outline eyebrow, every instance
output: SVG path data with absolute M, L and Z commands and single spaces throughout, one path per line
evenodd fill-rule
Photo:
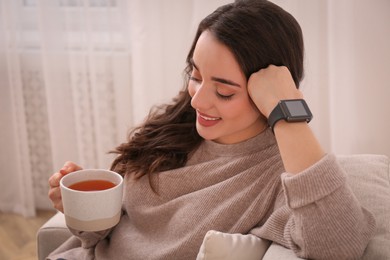
M 233 81 L 227 79 L 216 77 L 211 77 L 211 80 L 224 84 L 233 86 L 237 87 L 241 87 L 240 84 L 236 83 Z M 195 63 L 192 57 L 189 62 L 190 62 L 190 63 L 195 69 L 199 71 L 199 69 L 197 65 Z
M 219 82 L 223 84 L 232 85 L 230 86 L 242 87 L 239 84 L 227 79 L 226 79 L 215 77 L 210 78 L 214 81 Z

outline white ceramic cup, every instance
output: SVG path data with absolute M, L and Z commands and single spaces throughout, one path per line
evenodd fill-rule
M 101 231 L 113 227 L 119 222 L 121 215 L 121 211 L 123 187 L 123 177 L 117 173 L 112 171 L 101 169 L 86 169 L 73 172 L 66 175 L 60 180 L 60 186 L 66 224 L 73 229 L 83 231 Z M 110 189 L 91 191 L 81 191 L 69 188 L 73 184 L 89 180 L 101 180 L 110 181 L 116 185 Z

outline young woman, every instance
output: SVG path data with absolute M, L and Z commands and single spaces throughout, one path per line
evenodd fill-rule
M 185 87 L 171 103 L 154 110 L 143 124 L 132 132 L 128 141 L 115 149 L 118 156 L 112 164 L 112 169 L 122 174 L 126 182 L 122 216 L 118 225 L 109 230 L 94 233 L 71 230 L 75 236 L 54 252 L 49 259 L 195 259 L 205 234 L 209 230 L 233 233 L 250 233 L 292 249 L 298 256 L 314 259 L 355 259 L 361 256 L 375 228 L 373 216 L 361 207 L 346 183 L 346 178 L 334 155 L 325 153 L 307 124 L 311 117 L 298 87 L 303 75 L 303 43 L 301 30 L 295 19 L 284 10 L 268 1 L 238 1 L 221 7 L 201 21 L 187 60 Z M 58 185 L 63 175 L 82 168 L 68 161 L 62 169 L 49 179 L 50 187 L 49 196 L 55 208 L 62 211 L 61 196 Z M 284 117 L 282 110 L 289 112 L 289 118 Z

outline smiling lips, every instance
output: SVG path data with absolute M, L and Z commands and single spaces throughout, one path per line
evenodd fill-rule
M 208 127 L 213 126 L 218 123 L 220 122 L 221 118 L 219 117 L 212 117 L 208 115 L 204 114 L 203 114 L 198 111 L 197 116 L 198 123 L 203 126 Z

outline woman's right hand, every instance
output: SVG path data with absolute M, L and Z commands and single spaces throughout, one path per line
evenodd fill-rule
M 48 183 L 49 181 L 50 188 L 48 194 L 49 197 L 52 202 L 53 207 L 63 213 L 63 207 L 61 194 L 60 187 L 60 181 L 62 177 L 69 173 L 80 170 L 83 168 L 72 162 L 68 161 L 64 165 L 61 170 L 55 173 L 50 177 Z

